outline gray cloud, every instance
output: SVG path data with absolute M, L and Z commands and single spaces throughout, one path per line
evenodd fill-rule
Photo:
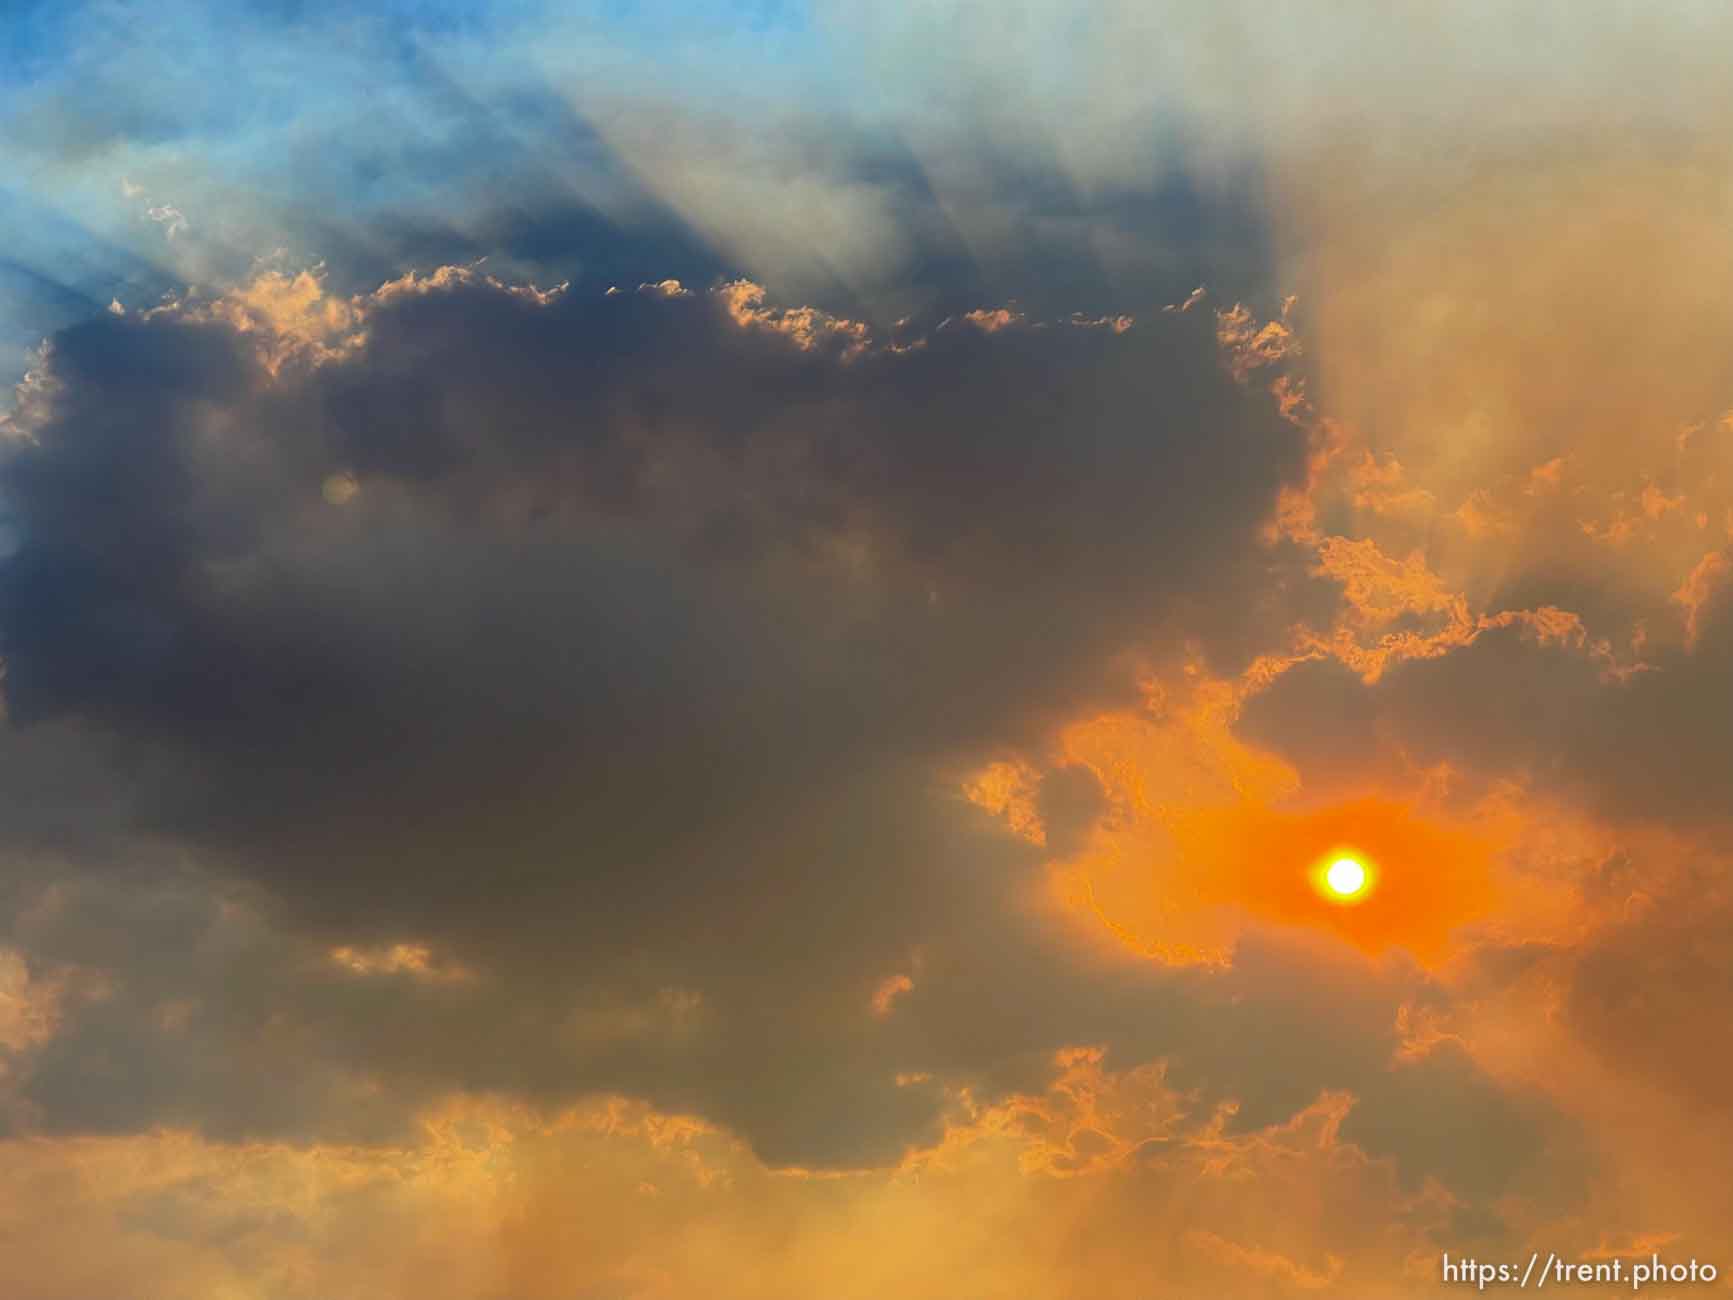
M 1241 1103 L 1241 1125 L 1280 1120 L 1330 1086 L 1384 1090 L 1395 1008 L 1415 976 L 1369 990 L 1352 1016 L 1314 956 L 1248 947 L 1228 984 L 1149 969 L 1102 972 L 1013 902 L 1040 855 L 993 830 L 952 792 L 964 771 L 1081 709 L 1132 698 L 1123 652 L 1159 656 L 1176 613 L 1258 581 L 1257 523 L 1301 461 L 1296 431 L 1219 368 L 1207 319 L 1171 316 L 1124 334 L 1076 327 L 944 328 L 913 352 L 854 355 L 730 319 L 720 296 L 531 299 L 471 280 L 375 301 L 360 350 L 315 368 L 292 362 L 273 380 L 230 327 L 165 316 L 101 321 L 63 333 L 52 352 L 58 397 L 0 474 L 23 544 L 0 566 L 0 635 L 8 667 L 4 761 L 38 775 L 9 837 L 60 884 L 15 899 L 14 938 L 45 971 L 106 967 L 115 982 L 30 1059 L 22 1093 L 47 1131 L 117 1131 L 169 1121 L 221 1134 L 388 1136 L 413 1104 L 458 1087 L 554 1100 L 597 1088 L 626 1091 L 730 1125 L 772 1163 L 863 1166 L 935 1137 L 945 1104 L 936 1086 L 897 1086 L 896 1073 L 931 1072 L 993 1092 L 1044 1083 L 1059 1045 L 1101 1040 L 1122 1064 L 1171 1055 L 1179 1080 Z M 1054 778 L 1042 801 L 1071 834 L 1101 812 L 1099 795 Z M 425 944 L 433 968 L 344 969 L 328 949 L 376 953 Z M 914 971 L 914 986 L 881 1024 L 868 1016 L 870 993 L 890 973 Z M 1368 1123 L 1369 1145 L 1436 1165 L 1439 1155 Z M 192 875 L 169 887 L 161 866 L 113 875 L 130 847 L 135 865 L 190 856 Z M 333 505 L 322 486 L 349 473 L 359 492 Z M 83 822 L 53 809 L 106 808 Z
M 611 1066 L 530 1048 L 510 1025 L 475 1033 L 495 1003 L 376 1015 L 348 1002 L 354 1051 L 422 1063 L 429 1080 L 552 1091 L 578 1080 L 666 1078 L 669 1097 L 721 1112 L 781 1159 L 876 1159 L 933 1121 L 933 1100 L 863 1077 L 862 1049 L 827 1028 L 919 943 L 932 942 L 999 888 L 978 874 L 1004 850 L 949 829 L 956 808 L 935 782 L 1075 708 L 1130 692 L 1112 661 L 1158 630 L 1169 602 L 1245 570 L 1244 540 L 1298 453 L 1291 430 L 1219 372 L 1207 328 L 1188 321 L 1128 335 L 1081 329 L 942 330 L 919 352 L 842 358 L 727 319 L 720 299 L 625 295 L 544 305 L 473 283 L 376 304 L 359 354 L 270 381 L 226 324 L 104 319 L 55 340 L 53 412 L 0 471 L 23 541 L 0 575 L 10 745 L 62 744 L 72 723 L 116 750 L 130 827 L 261 886 L 275 916 L 326 943 L 420 942 L 506 982 L 540 1034 L 582 988 L 629 1004 L 688 989 L 703 998 L 716 1036 L 672 1063 L 655 1047 L 613 1044 Z M 71 1039 L 38 1065 L 38 1097 L 99 1127 L 187 1099 L 206 1088 L 247 1093 L 215 1056 L 125 1088 L 96 1088 Z M 85 1014 L 119 1057 L 144 1051 L 126 998 Z M 359 497 L 334 507 L 320 487 L 340 471 L 354 475 Z M 462 1013 L 470 1027 L 458 1040 L 423 1018 Z
M 1721 721 L 1730 706 L 1733 619 L 1723 590 L 1704 606 L 1700 641 L 1691 653 L 1663 646 L 1645 655 L 1651 669 L 1621 681 L 1607 676 L 1606 664 L 1574 645 L 1542 643 L 1518 628 L 1485 632 L 1474 644 L 1438 659 L 1400 663 L 1370 687 L 1337 663 L 1302 664 L 1249 702 L 1239 727 L 1242 736 L 1290 756 L 1322 786 L 1363 780 L 1378 755 L 1399 751 L 1422 763 L 1446 761 L 1479 774 L 1534 780 L 1553 792 L 1622 819 L 1700 826 L 1724 823 L 1733 759 Z M 1558 597 L 1557 587 L 1530 589 Z

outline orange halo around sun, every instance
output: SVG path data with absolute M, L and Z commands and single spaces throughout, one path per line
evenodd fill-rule
M 1308 808 L 1278 808 L 1247 799 L 1179 810 L 1160 826 L 1160 834 L 1121 842 L 1106 834 L 1072 869 L 1085 880 L 1088 904 L 1121 940 L 1139 952 L 1190 945 L 1201 951 L 1231 951 L 1238 923 L 1290 926 L 1332 934 L 1371 956 L 1402 949 L 1427 968 L 1439 966 L 1453 954 L 1460 929 L 1493 913 L 1502 898 L 1492 867 L 1509 829 L 1491 821 L 1471 826 L 1397 799 L 1369 796 Z M 1326 873 L 1341 858 L 1352 858 L 1365 874 L 1359 890 L 1347 895 L 1330 889 Z
M 1309 873 L 1314 889 L 1330 901 L 1342 904 L 1360 903 L 1370 892 L 1375 884 L 1375 872 L 1363 857 L 1350 851 L 1336 850 L 1326 855 L 1313 866 Z

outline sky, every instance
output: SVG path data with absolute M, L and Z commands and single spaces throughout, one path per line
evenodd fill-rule
M 1722 1290 L 1733 1124 L 1733 97 L 1723 70 L 1733 17 L 1716 3 L 1187 3 L 1182 0 L 649 3 L 17 0 L 0 17 L 0 1192 L 0 1294 L 28 1300 L 878 1300 L 1272 1300 L 1300 1295 L 1402 1300 L 1450 1291 L 1445 1267 L 1598 1266 L 1628 1293 L 1636 1264 L 1698 1270 L 1655 1296 Z M 1364 877 L 1346 896 L 1327 883 L 1343 858 Z

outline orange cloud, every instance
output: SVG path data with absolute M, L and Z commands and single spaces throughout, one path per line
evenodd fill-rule
M 1379 515 L 1424 512 L 1434 509 L 1436 503 L 1432 493 L 1423 488 L 1411 485 L 1399 460 L 1387 453 L 1381 458 L 1366 450 L 1358 463 L 1349 468 L 1349 478 L 1354 490 L 1353 501 L 1357 508 L 1369 510 Z
M 1373 793 L 1315 808 L 1284 808 L 1299 787 L 1298 774 L 1278 757 L 1240 742 L 1231 731 L 1241 697 L 1234 683 L 1194 680 L 1190 702 L 1157 719 L 1116 713 L 1076 724 L 1066 732 L 1057 765 L 1083 765 L 1097 778 L 1111 810 L 1091 829 L 1078 852 L 1052 863 L 1054 896 L 1075 915 L 1089 917 L 1121 948 L 1174 965 L 1225 964 L 1247 922 L 1296 927 L 1331 935 L 1370 955 L 1401 948 L 1425 965 L 1438 966 L 1455 952 L 1458 930 L 1496 914 L 1510 899 L 1499 889 L 1494 864 L 1519 819 L 1504 809 L 1472 828 L 1420 802 L 1424 782 L 1413 794 Z M 971 799 L 1001 815 L 1010 830 L 1033 844 L 1047 843 L 1036 796 L 1042 776 L 1028 764 L 997 763 L 968 787 Z M 1321 862 L 1348 854 L 1365 864 L 1373 886 L 1350 905 L 1321 896 L 1314 880 Z M 1537 637 L 1570 633 L 1536 616 Z
M 1509 513 L 1496 504 L 1486 489 L 1475 489 L 1452 515 L 1471 538 L 1478 539 L 1510 535 L 1516 531 L 1515 524 Z
M 462 967 L 438 960 L 427 945 L 414 943 L 399 943 L 388 947 L 361 949 L 350 946 L 341 946 L 331 950 L 329 956 L 332 962 L 352 974 L 359 976 L 405 975 L 417 980 L 431 982 L 465 982 L 473 978 L 473 973 Z
M 742 279 L 724 285 L 714 291 L 732 320 L 743 328 L 755 328 L 783 335 L 803 351 L 811 351 L 823 342 L 841 342 L 843 360 L 859 357 L 871 344 L 866 324 L 837 317 L 810 307 L 778 309 L 765 306 L 766 288 L 761 284 Z
M 1252 312 L 1245 305 L 1236 303 L 1232 308 L 1217 312 L 1217 340 L 1228 360 L 1229 367 L 1235 378 L 1245 382 L 1256 369 L 1282 362 L 1300 354 L 1300 341 L 1292 329 L 1282 320 L 1271 320 L 1259 325 Z M 1287 315 L 1292 303 L 1291 298 L 1284 304 L 1283 317 Z
M 1174 835 L 1200 902 L 1236 908 L 1261 919 L 1331 932 L 1371 955 L 1400 947 L 1428 966 L 1437 964 L 1450 954 L 1452 937 L 1460 928 L 1492 913 L 1500 900 L 1491 865 L 1499 842 L 1486 835 L 1422 816 L 1413 807 L 1389 798 L 1372 797 L 1313 811 L 1289 812 L 1251 804 L 1187 812 L 1175 820 Z M 1349 853 L 1370 865 L 1376 879 L 1360 902 L 1336 906 L 1320 898 L 1309 877 L 1320 859 Z
M 1327 1255 L 1325 1271 L 1309 1269 L 1280 1253 L 1242 1245 L 1208 1231 L 1194 1229 L 1188 1238 L 1201 1249 L 1215 1256 L 1231 1266 L 1259 1276 L 1284 1282 L 1302 1290 L 1321 1290 L 1332 1286 L 1342 1274 L 1343 1260 L 1335 1255 Z
M 985 332 L 992 333 L 1022 321 L 1023 317 L 1020 313 L 1008 308 L 980 309 L 972 310 L 964 314 L 963 319 L 976 326 Z
M 986 767 L 964 786 L 964 795 L 973 804 L 1002 818 L 1015 834 L 1033 844 L 1046 844 L 1046 833 L 1036 806 L 1039 773 L 1027 763 L 996 762 Z
M 1686 649 L 1695 649 L 1700 635 L 1703 612 L 1713 597 L 1725 584 L 1730 567 L 1726 551 L 1713 551 L 1704 555 L 1670 598 L 1685 609 Z
M 907 974 L 896 974 L 885 979 L 875 990 L 870 1001 L 871 1010 L 876 1017 L 883 1018 L 890 1014 L 898 997 L 913 990 L 914 981 Z
M 1320 545 L 1316 573 L 1342 583 L 1344 597 L 1363 626 L 1383 626 L 1405 615 L 1443 614 L 1454 624 L 1468 621 L 1466 602 L 1459 594 L 1451 591 L 1429 567 L 1422 552 L 1416 551 L 1400 560 L 1387 556 L 1370 538 L 1327 537 Z
M 1561 486 L 1566 460 L 1564 456 L 1557 456 L 1531 469 L 1524 493 L 1534 496 L 1557 492 Z

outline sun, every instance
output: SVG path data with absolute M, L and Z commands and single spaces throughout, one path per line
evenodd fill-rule
M 1342 899 L 1352 899 L 1363 893 L 1367 885 L 1367 873 L 1365 867 L 1355 858 L 1343 856 L 1332 861 L 1325 872 L 1325 883 L 1332 894 Z

